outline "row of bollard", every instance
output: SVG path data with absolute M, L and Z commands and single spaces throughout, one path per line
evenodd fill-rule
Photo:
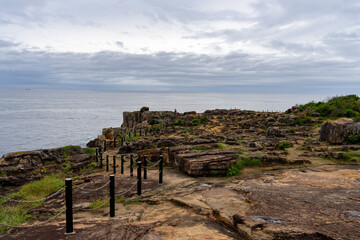
M 65 188 L 66 222 L 66 234 L 74 234 L 73 225 L 73 217 L 72 184 L 72 179 L 68 177 L 65 181 Z M 141 196 L 142 188 L 142 179 L 141 175 L 142 170 L 142 166 L 144 166 L 144 173 L 143 178 L 147 180 L 147 158 L 145 155 L 143 162 L 140 160 L 136 161 L 137 167 L 137 195 Z M 111 175 L 110 176 L 110 182 L 109 186 L 110 198 L 110 217 L 115 217 L 115 175 Z M 163 157 L 164 156 L 160 155 L 159 162 L 159 184 L 163 184 Z M 130 176 L 133 176 L 133 157 L 134 156 L 130 155 Z M 121 175 L 124 171 L 124 157 L 122 154 L 121 159 Z M 116 173 L 116 159 L 114 155 L 113 158 L 114 174 Z M 108 168 L 108 155 L 107 157 L 107 170 Z M 101 160 L 100 163 L 101 165 Z

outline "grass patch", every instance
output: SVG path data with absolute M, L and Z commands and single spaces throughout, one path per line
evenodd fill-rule
M 226 175 L 230 177 L 233 176 L 237 176 L 242 174 L 241 170 L 245 167 L 258 166 L 261 164 L 262 156 L 260 156 L 257 158 L 250 158 L 246 156 L 240 154 L 235 164 L 231 165 L 230 166 L 227 170 L 227 174 Z
M 177 120 L 173 122 L 173 125 L 176 126 L 182 126 L 183 124 L 182 120 Z
M 200 120 L 198 119 L 193 119 L 192 121 L 192 125 L 195 126 L 199 126 L 200 124 Z
M 345 117 L 352 118 L 355 120 L 360 120 L 360 98 L 356 95 L 347 95 L 345 96 L 337 96 L 332 98 L 327 101 L 320 102 L 314 103 L 316 102 L 310 102 L 306 104 L 298 106 L 300 111 L 309 112 L 313 111 L 319 113 L 321 117 Z
M 347 137 L 345 141 L 347 144 L 360 144 L 360 135 L 351 135 Z
M 13 198 L 19 198 L 28 201 L 40 199 L 44 198 L 57 191 L 64 185 L 63 175 L 59 174 L 53 174 L 44 177 L 44 178 L 24 185 L 20 188 L 18 192 L 12 193 L 7 195 L 6 197 Z M 32 208 L 36 207 L 42 204 L 42 202 L 32 203 L 24 203 L 17 205 L 9 205 L 5 206 L 2 204 L 6 201 L 2 198 L 0 201 L 0 223 L 16 226 L 31 219 L 31 215 L 28 214 L 28 210 Z M 9 228 L 0 225 L 0 231 L 4 231 Z
M 359 161 L 360 159 L 360 153 L 356 152 L 345 152 L 347 153 L 343 153 L 343 157 L 342 159 L 346 161 L 349 161 L 354 160 Z
M 282 142 L 278 144 L 278 146 L 281 150 L 285 150 L 287 148 L 293 147 L 293 144 L 289 142 L 283 141 Z
M 85 150 L 84 148 L 84 153 L 87 154 L 95 155 L 96 153 L 96 149 L 94 148 L 86 148 Z
M 228 146 L 226 144 L 222 143 L 218 143 L 217 148 L 220 149 L 224 149 Z
M 206 116 L 204 116 L 200 118 L 200 123 L 203 124 L 207 123 L 209 120 Z
M 108 199 L 98 199 L 94 201 L 93 200 L 90 206 L 88 207 L 91 209 L 95 209 L 101 207 L 99 206 L 105 207 L 109 206 L 110 203 L 109 203 Z

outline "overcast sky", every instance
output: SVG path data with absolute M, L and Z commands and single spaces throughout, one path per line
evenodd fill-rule
M 105 0 L 0 0 L 0 88 L 7 88 L 109 89 L 116 90 L 150 90 L 245 92 L 270 92 L 344 94 L 351 93 L 358 93 L 360 88 L 360 0 L 220 0 L 131 0 L 125 1 Z

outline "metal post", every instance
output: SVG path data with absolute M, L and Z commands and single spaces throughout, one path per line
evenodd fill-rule
M 106 147 L 107 143 L 106 145 L 106 138 L 104 141 L 104 152 L 106 152 L 106 151 L 107 145 Z
M 163 155 L 160 155 L 159 171 L 159 184 L 162 184 L 163 182 Z
M 121 174 L 124 174 L 124 155 L 121 155 Z
M 131 153 L 130 158 L 130 175 L 132 178 L 133 174 L 133 156 Z
M 100 156 L 100 168 L 103 168 L 103 157 L 101 153 Z
M 106 171 L 109 171 L 109 158 L 107 154 L 106 157 Z
M 96 147 L 96 162 L 98 162 L 98 149 Z
M 65 178 L 65 184 L 66 188 L 65 192 L 66 208 L 66 234 L 70 234 L 74 232 L 73 229 L 73 213 L 72 194 L 72 180 L 71 178 L 67 178 L 66 180 Z
M 131 136 L 131 132 L 129 130 L 129 139 Z
M 137 181 L 138 179 L 137 186 L 137 195 L 141 195 L 141 161 L 137 161 L 136 164 L 137 162 Z
M 140 136 L 142 135 L 142 129 L 139 130 Z
M 110 217 L 115 217 L 115 177 L 114 175 L 110 175 Z
M 147 179 L 147 157 L 145 154 L 143 158 L 144 160 L 143 159 L 144 169 L 144 174 L 143 178 L 146 179 Z
M 116 156 L 113 156 L 113 172 L 115 175 L 116 171 Z

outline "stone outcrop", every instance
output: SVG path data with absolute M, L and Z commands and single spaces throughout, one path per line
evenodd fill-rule
M 70 169 L 77 170 L 89 164 L 92 158 L 91 154 L 84 154 L 82 147 L 73 146 L 66 149 L 66 151 L 62 148 L 57 148 L 22 152 L 10 153 L 4 155 L 0 160 L 0 171 L 2 176 L 0 178 L 0 184 L 4 186 L 14 186 L 21 185 L 25 183 L 39 178 L 42 170 L 54 170 L 63 168 L 61 164 L 67 161 L 70 165 Z
M 167 118 L 168 119 L 172 119 L 172 121 L 175 117 L 176 113 L 171 111 L 149 111 L 149 107 L 143 107 L 139 110 L 141 111 L 127 112 L 123 112 L 123 123 L 121 126 L 122 128 L 133 129 L 139 129 L 148 127 L 151 120 L 153 120 L 158 123 L 164 122 L 163 120 Z
M 343 143 L 349 135 L 356 135 L 360 134 L 360 122 L 358 123 L 353 123 L 355 122 L 351 119 L 345 118 L 341 118 L 336 120 L 323 123 L 320 130 L 320 141 L 326 141 L 330 143 L 337 144 Z
M 231 165 L 235 163 L 239 156 L 232 151 L 224 150 L 209 150 L 211 151 L 190 152 L 176 155 L 175 161 L 180 168 L 182 170 L 188 174 L 192 176 L 201 176 L 221 174 L 226 174 L 227 169 Z

